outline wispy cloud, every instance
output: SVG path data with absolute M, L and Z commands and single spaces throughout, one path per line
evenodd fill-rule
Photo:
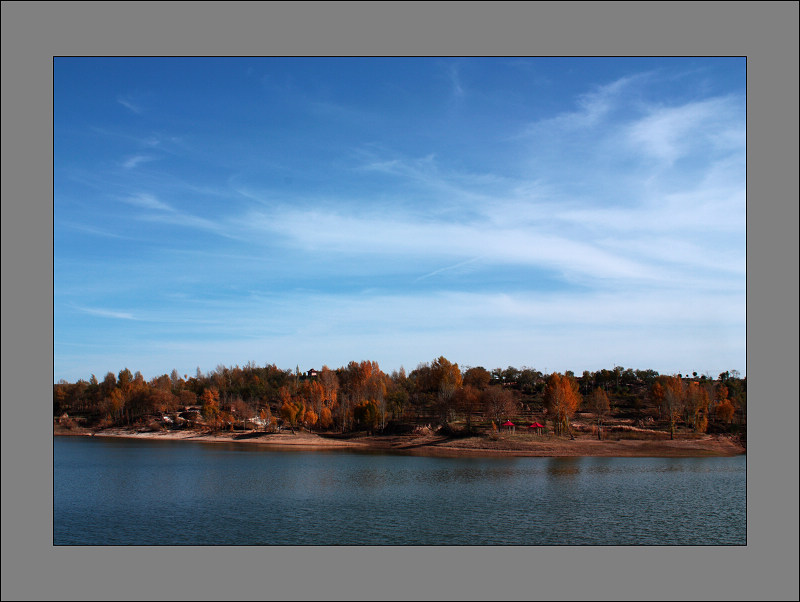
M 147 193 L 141 193 L 131 196 L 123 197 L 121 200 L 126 203 L 134 206 L 162 211 L 172 212 L 176 211 L 171 206 L 161 201 L 151 194 Z
M 728 98 L 714 98 L 707 100 L 669 107 L 654 107 L 648 110 L 648 114 L 631 126 L 628 131 L 629 140 L 635 149 L 642 151 L 670 165 L 694 149 L 705 147 L 715 150 L 743 150 L 745 143 L 745 132 L 742 114 L 737 115 L 735 100 Z
M 464 96 L 465 91 L 461 83 L 459 68 L 457 65 L 451 65 L 448 70 L 448 75 L 450 80 L 452 93 L 456 98 L 460 98 Z
M 278 214 L 253 212 L 241 223 L 241 227 L 259 231 L 269 231 L 285 239 L 294 246 L 309 252 L 337 253 L 381 258 L 392 257 L 412 262 L 419 258 L 462 259 L 458 266 L 478 255 L 482 262 L 498 265 L 527 265 L 564 272 L 565 276 L 594 279 L 623 278 L 649 280 L 657 278 L 653 268 L 625 254 L 589 241 L 552 234 L 549 220 L 543 220 L 539 226 L 498 227 L 484 221 L 456 224 L 450 223 L 409 221 L 405 216 L 378 215 L 358 216 L 288 210 Z
M 465 272 L 470 270 L 466 269 L 465 268 L 481 260 L 480 256 L 451 265 L 440 268 L 419 277 L 415 280 L 421 281 L 446 272 Z
M 121 165 L 126 169 L 132 169 L 143 163 L 149 162 L 155 160 L 155 157 L 147 155 L 135 155 L 125 159 Z
M 130 97 L 122 96 L 117 97 L 117 102 L 129 110 L 136 114 L 143 114 L 143 109 L 137 102 L 133 100 Z
M 73 223 L 68 221 L 66 222 L 60 222 L 61 226 L 92 235 L 116 239 L 126 239 L 130 240 L 131 238 L 120 234 L 99 228 L 88 226 L 84 224 Z
M 151 193 L 139 193 L 121 198 L 119 199 L 126 204 L 151 211 L 137 214 L 132 218 L 138 220 L 172 225 L 184 228 L 200 230 L 213 233 L 226 238 L 235 239 L 239 237 L 230 224 L 231 220 L 227 218 L 217 219 L 210 219 L 177 209 L 173 205 L 166 203 Z
M 520 133 L 520 137 L 538 136 L 552 132 L 558 132 L 562 135 L 590 129 L 600 125 L 613 113 L 624 94 L 633 85 L 647 79 L 650 74 L 638 74 L 620 78 L 608 84 L 597 86 L 592 90 L 578 96 L 575 101 L 576 109 L 563 112 L 554 117 L 543 119 L 526 125 Z
M 227 221 L 217 221 L 182 212 L 176 212 L 174 211 L 170 213 L 154 214 L 148 214 L 137 216 L 140 220 L 163 223 L 185 228 L 201 230 L 213 233 L 226 238 L 235 239 L 239 238 L 233 230 L 227 226 Z
M 87 314 L 101 317 L 125 320 L 138 320 L 132 313 L 128 312 L 100 308 L 84 307 L 77 307 L 78 310 Z

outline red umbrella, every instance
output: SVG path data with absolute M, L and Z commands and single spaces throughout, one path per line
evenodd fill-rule
M 535 422 L 528 427 L 531 428 L 544 428 L 544 425 L 541 424 L 537 422 Z
M 502 426 L 507 428 L 510 431 L 515 431 L 515 427 L 514 423 L 509 420 L 507 420 Z

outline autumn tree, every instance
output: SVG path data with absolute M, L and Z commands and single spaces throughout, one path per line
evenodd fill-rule
M 691 382 L 685 390 L 684 408 L 685 418 L 687 423 L 695 432 L 702 433 L 706 431 L 708 422 L 707 418 L 709 405 L 708 391 L 697 382 Z
M 387 376 L 375 365 L 376 369 L 372 371 L 367 384 L 367 396 L 371 401 L 375 403 L 377 409 L 379 422 L 381 430 L 385 429 L 388 409 L 387 390 Z
M 124 391 L 126 387 L 130 385 L 133 380 L 133 375 L 130 370 L 126 367 L 119 372 L 117 379 L 117 386 Z
M 204 390 L 200 397 L 201 405 L 201 413 L 206 423 L 211 425 L 215 429 L 219 427 L 220 417 L 219 392 L 216 388 L 211 387 Z
M 192 391 L 184 389 L 180 391 L 178 397 L 179 403 L 183 406 L 187 408 L 197 403 L 197 395 Z
M 481 391 L 488 387 L 491 381 L 492 377 L 491 373 L 483 367 L 478 366 L 467 369 L 463 376 L 463 386 L 471 386 L 479 391 Z
M 54 385 L 54 415 L 57 415 L 70 409 L 69 405 L 66 403 L 67 397 L 67 387 L 68 383 L 63 380 L 56 385 Z
M 327 365 L 324 365 L 321 370 L 319 377 L 319 381 L 323 388 L 324 404 L 331 409 L 335 407 L 337 403 L 337 399 L 339 388 L 339 381 L 335 371 L 331 370 Z
M 394 418 L 402 418 L 408 407 L 409 397 L 409 393 L 408 389 L 409 385 L 405 370 L 401 367 L 399 371 L 393 371 L 387 382 L 387 388 L 386 399 L 388 407 Z
M 318 422 L 320 426 L 324 429 L 328 429 L 332 426 L 333 422 L 332 415 L 330 408 L 326 406 L 321 410 Z
M 247 430 L 247 421 L 255 416 L 255 413 L 252 407 L 239 397 L 234 399 L 231 408 L 233 417 L 241 421 L 243 430 Z
M 735 409 L 732 403 L 728 399 L 724 399 L 726 400 L 716 405 L 714 410 L 717 419 L 727 424 L 731 422 L 735 412 Z
M 479 411 L 480 407 L 481 392 L 474 386 L 467 384 L 456 390 L 454 401 L 457 408 L 465 416 L 467 430 L 472 430 L 472 421 L 473 415 Z
M 570 432 L 570 420 L 580 405 L 582 400 L 576 380 L 565 374 L 554 373 L 548 378 L 545 389 L 544 398 L 548 413 L 553 417 L 555 432 L 559 434 Z
M 685 384 L 680 376 L 662 376 L 657 377 L 651 389 L 651 396 L 657 405 L 661 417 L 668 420 L 670 428 L 670 439 L 674 439 L 675 426 L 683 411 L 685 394 Z
M 162 388 L 153 388 L 148 393 L 148 404 L 152 410 L 162 414 L 175 411 L 178 403 L 178 398 L 172 394 L 171 390 L 165 390 Z
M 427 420 L 435 411 L 436 397 L 437 392 L 431 367 L 428 363 L 421 363 L 408 375 L 408 380 L 410 384 L 410 399 L 416 420 L 420 420 L 424 416 Z
M 321 382 L 315 379 L 315 380 L 308 381 L 308 405 L 317 416 L 320 414 L 325 403 L 326 395 L 325 388 Z
M 378 403 L 374 400 L 365 400 L 353 409 L 354 420 L 357 426 L 365 428 L 370 431 L 374 430 L 377 426 L 379 421 L 379 410 Z
M 272 421 L 272 416 L 270 408 L 268 404 L 264 406 L 266 407 L 261 408 L 259 412 L 259 417 L 264 424 L 264 431 L 266 432 Z
M 340 371 L 339 413 L 343 432 L 356 407 L 362 406 L 368 400 L 375 403 L 379 418 L 383 424 L 386 414 L 386 387 L 385 376 L 379 367 L 377 362 L 371 361 L 363 361 L 359 363 L 351 361 L 348 366 Z
M 307 407 L 303 415 L 303 423 L 310 429 L 314 427 L 317 423 L 319 417 L 312 407 Z
M 279 413 L 284 422 L 289 424 L 293 434 L 299 422 L 301 422 L 305 413 L 305 405 L 300 397 L 292 396 L 287 386 L 280 389 L 280 396 L 281 400 L 279 409 Z
M 108 414 L 111 419 L 112 423 L 117 424 L 122 420 L 122 416 L 124 405 L 124 395 L 121 389 L 115 388 L 110 391 L 110 392 L 105 401 L 106 409 Z
M 431 373 L 432 385 L 436 393 L 437 407 L 441 423 L 445 425 L 452 420 L 453 414 L 455 407 L 453 400 L 455 392 L 462 384 L 462 376 L 457 363 L 452 363 L 442 356 L 431 363 Z
M 498 385 L 494 385 L 486 388 L 481 394 L 481 402 L 487 416 L 495 423 L 500 423 L 502 419 L 507 418 L 515 414 L 517 410 L 517 404 L 513 393 L 509 390 Z
M 608 396 L 605 391 L 597 387 L 588 398 L 588 406 L 595 414 L 597 423 L 598 433 L 598 439 L 602 439 L 602 423 L 604 418 L 610 410 L 610 404 Z
M 729 390 L 724 384 L 720 383 L 715 386 L 714 391 L 714 400 L 716 404 L 723 403 L 728 400 Z

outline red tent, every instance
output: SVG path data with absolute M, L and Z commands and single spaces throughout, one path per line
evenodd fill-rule
M 502 426 L 506 427 L 510 430 L 515 430 L 515 426 L 514 423 L 509 420 L 507 420 Z
M 533 422 L 528 428 L 531 429 L 535 429 L 537 433 L 541 433 L 543 428 L 545 426 L 537 422 Z

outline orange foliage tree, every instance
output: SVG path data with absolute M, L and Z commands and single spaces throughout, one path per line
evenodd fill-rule
M 554 373 L 548 378 L 544 394 L 548 414 L 553 416 L 555 430 L 556 434 L 562 434 L 570 431 L 569 421 L 580 405 L 582 400 L 577 382 L 571 376 Z
M 725 401 L 715 406 L 715 411 L 717 419 L 721 421 L 726 423 L 730 423 L 735 413 L 735 409 L 733 405 L 730 401 L 726 399 Z
M 311 408 L 307 408 L 303 416 L 303 422 L 307 427 L 312 428 L 317 424 L 318 420 L 318 414 Z
M 282 402 L 279 411 L 281 418 L 286 422 L 288 422 L 293 433 L 298 424 L 302 421 L 306 408 L 301 398 L 291 396 L 285 387 L 281 389 L 281 396 Z
M 324 429 L 329 429 L 333 422 L 332 415 L 331 411 L 329 407 L 323 407 L 318 420 L 319 425 Z
M 200 397 L 202 406 L 201 409 L 201 413 L 205 421 L 214 428 L 218 427 L 220 418 L 219 395 L 219 391 L 215 388 L 211 387 L 204 390 Z

